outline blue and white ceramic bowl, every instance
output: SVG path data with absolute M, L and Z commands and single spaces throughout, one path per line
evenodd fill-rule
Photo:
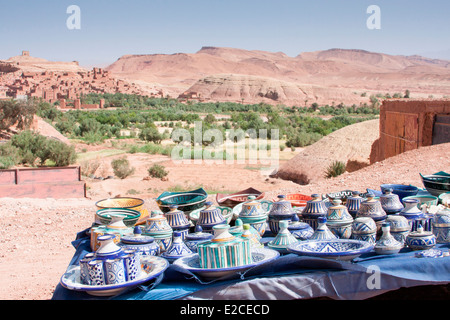
M 360 256 L 361 254 L 369 252 L 374 248 L 374 245 L 368 242 L 351 239 L 335 239 L 333 240 L 310 240 L 294 243 L 288 246 L 288 251 L 299 255 L 306 256 L 317 257 L 336 260 L 350 261 Z

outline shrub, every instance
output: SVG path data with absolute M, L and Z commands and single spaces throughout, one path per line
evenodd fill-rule
M 124 179 L 134 173 L 135 169 L 134 167 L 130 167 L 130 163 L 126 157 L 121 158 L 112 160 L 111 165 L 116 176 L 121 179 Z
M 336 177 L 344 173 L 346 169 L 346 166 L 344 162 L 338 161 L 336 160 L 328 166 L 326 172 L 325 177 L 327 178 Z
M 166 171 L 164 166 L 157 164 L 155 164 L 149 168 L 148 171 L 149 175 L 154 178 L 159 178 L 161 179 L 167 176 L 168 174 L 168 172 Z

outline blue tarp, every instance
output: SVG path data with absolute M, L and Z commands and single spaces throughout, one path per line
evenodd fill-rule
M 416 252 L 404 247 L 400 253 L 393 255 L 378 255 L 373 252 L 365 254 L 351 262 L 330 260 L 321 258 L 307 257 L 294 254 L 283 255 L 275 260 L 248 270 L 231 278 L 214 280 L 206 282 L 188 271 L 172 265 L 158 278 L 149 283 L 114 297 L 95 297 L 83 292 L 79 292 L 66 289 L 59 284 L 55 290 L 53 300 L 106 299 L 135 300 L 173 300 L 177 299 L 194 300 L 282 300 L 328 297 L 334 299 L 364 299 L 404 287 L 411 287 L 425 285 L 440 285 L 450 283 L 450 257 L 428 258 L 419 258 L 415 256 Z M 86 253 L 91 252 L 89 239 L 84 231 L 78 234 L 76 240 L 72 243 L 77 251 L 68 266 L 77 265 L 79 261 Z M 450 245 L 436 245 L 436 249 L 449 250 Z

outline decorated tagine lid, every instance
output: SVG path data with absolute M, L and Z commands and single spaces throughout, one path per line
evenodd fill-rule
M 450 227 L 450 210 L 447 208 L 445 208 L 438 211 L 437 211 L 433 218 L 432 224 L 436 227 Z
M 239 217 L 242 218 L 254 217 L 255 218 L 268 215 L 267 214 L 267 213 L 263 208 L 261 202 L 257 200 L 255 196 L 249 196 L 248 199 L 249 201 L 243 203 L 241 211 L 239 214 Z
M 337 237 L 327 226 L 327 221 L 326 217 L 318 217 L 317 219 L 318 225 L 313 234 L 310 238 L 309 240 L 326 240 L 337 239 Z
M 436 244 L 436 237 L 432 232 L 428 231 L 424 231 L 424 230 L 421 224 L 419 223 L 416 231 L 410 232 L 406 238 L 406 242 L 407 246 L 413 250 L 425 250 L 433 248 Z
M 287 220 L 284 220 L 280 221 L 280 229 L 276 237 L 272 240 L 268 242 L 267 246 L 272 249 L 279 251 L 281 253 L 287 253 L 287 247 L 291 244 L 299 241 L 295 236 L 291 234 L 291 233 L 288 229 L 289 222 Z
M 372 218 L 368 217 L 359 217 L 355 218 L 352 224 L 352 234 L 355 235 L 363 235 L 372 234 L 377 232 L 377 227 L 375 222 Z
M 303 217 L 310 216 L 325 216 L 327 213 L 327 207 L 319 194 L 311 194 L 312 200 L 307 201 L 306 205 L 303 211 L 302 210 L 302 215 Z
M 380 238 L 376 243 L 374 247 L 375 252 L 378 254 L 396 254 L 403 248 L 404 244 L 398 241 L 391 235 L 390 230 L 390 225 L 387 221 L 382 224 L 382 234 Z
M 285 200 L 286 196 L 284 195 L 278 195 L 278 200 L 273 203 L 269 212 L 269 219 L 284 220 L 291 220 L 293 215 L 296 215 L 296 212 L 293 210 L 291 202 L 287 200 Z
M 376 199 L 373 193 L 368 193 L 366 197 L 367 197 L 366 200 L 361 202 L 360 207 L 356 216 L 359 217 L 371 217 L 376 222 L 383 221 L 385 220 L 387 215 L 383 208 L 382 207 L 380 201 Z
M 194 254 L 184 242 L 182 236 L 182 232 L 176 230 L 173 234 L 173 239 L 172 243 L 168 249 L 160 255 L 166 259 L 170 262 L 172 262 L 179 258 L 189 255 Z
M 114 241 L 117 245 L 119 243 L 122 236 L 129 235 L 133 235 L 133 228 L 126 226 L 123 221 L 124 217 L 123 215 L 111 215 L 111 222 L 107 225 L 102 225 L 95 227 L 91 227 L 91 240 L 90 242 L 92 251 L 96 251 L 100 248 L 100 244 L 98 240 L 98 237 L 105 234 L 112 234 L 115 236 Z
M 411 227 L 408 221 L 405 217 L 400 215 L 394 214 L 395 215 L 390 215 L 386 218 L 386 222 L 389 222 L 390 226 L 390 231 L 392 232 L 396 232 L 407 231 L 411 230 Z
M 226 224 L 221 224 L 213 227 L 214 233 L 214 237 L 210 240 L 205 242 L 199 243 L 197 247 L 199 259 L 200 268 L 214 269 L 229 268 L 251 264 L 254 261 L 251 253 L 251 245 L 249 239 L 242 237 L 236 237 L 229 232 L 230 225 Z
M 334 199 L 331 206 L 329 208 L 328 206 L 327 214 L 326 219 L 327 217 L 327 224 L 330 225 L 343 225 L 350 224 L 353 222 L 353 218 L 348 211 L 347 206 L 343 205 L 341 200 L 339 199 Z
M 146 224 L 144 230 L 144 234 L 153 236 L 158 235 L 171 234 L 173 233 L 173 229 L 172 229 L 162 211 L 152 211 L 150 217 L 146 219 Z
M 419 200 L 417 199 L 403 199 L 404 207 L 400 212 L 399 214 L 407 218 L 410 222 L 423 219 L 425 215 L 419 207 L 418 208 Z
M 205 206 L 207 207 L 200 211 L 199 217 L 196 224 L 202 227 L 205 233 L 206 232 L 213 233 L 212 227 L 216 225 L 227 223 L 227 222 L 220 209 L 214 206 L 212 202 L 208 201 L 209 202 L 205 202 Z
M 178 210 L 178 205 L 171 205 L 169 211 L 165 213 L 165 216 L 169 225 L 171 226 L 174 231 L 179 231 L 189 229 L 190 225 L 190 221 L 187 218 L 184 212 L 180 210 Z
M 384 190 L 384 192 L 380 197 L 380 202 L 384 211 L 388 214 L 394 214 L 400 212 L 404 207 L 400 200 L 399 196 L 398 195 L 393 193 L 393 188 L 389 188 Z
M 151 255 L 155 256 L 160 254 L 160 246 L 156 243 L 154 238 L 150 236 L 143 235 L 141 226 L 135 226 L 133 232 L 135 233 L 132 235 L 128 235 L 121 237 L 121 241 L 119 244 L 122 248 L 135 250 L 143 255 Z
M 300 220 L 297 214 L 295 215 L 294 215 L 291 221 L 288 226 L 288 230 L 294 235 L 294 237 L 300 240 L 306 240 L 310 238 L 314 232 L 314 230 L 308 223 L 302 222 Z
M 349 213 L 353 216 L 351 217 L 355 217 L 359 209 L 360 205 L 360 204 L 364 199 L 364 198 L 360 196 L 360 192 L 356 191 L 353 191 L 351 196 L 347 197 L 347 199 L 345 204 Z
M 248 224 L 244 224 L 243 227 L 243 232 L 241 236 L 243 238 L 249 239 L 250 243 L 252 248 L 263 248 L 264 246 L 260 241 L 259 233 L 255 232 L 257 233 L 251 231 L 252 227 Z

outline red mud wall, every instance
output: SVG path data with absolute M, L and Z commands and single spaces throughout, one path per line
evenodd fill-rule
M 86 184 L 81 180 L 80 167 L 63 167 L 59 168 L 35 168 L 0 170 L 0 198 L 4 197 L 17 198 L 53 198 L 57 199 L 68 198 L 84 198 L 86 195 Z
M 450 100 L 418 100 L 402 99 L 400 100 L 385 100 L 380 108 L 380 138 L 372 145 L 371 163 L 377 162 L 410 150 L 416 149 L 423 146 L 429 146 L 433 144 L 433 135 L 438 127 L 440 132 L 448 132 L 445 124 L 436 122 L 437 117 L 440 119 L 450 117 Z M 440 142 L 445 142 L 442 138 L 446 139 L 450 143 L 450 137 L 441 137 Z

